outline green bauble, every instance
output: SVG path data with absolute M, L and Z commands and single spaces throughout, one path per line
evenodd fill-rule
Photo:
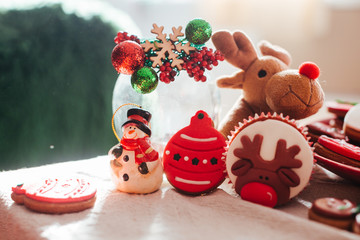
M 139 93 L 144 94 L 152 92 L 157 86 L 158 82 L 158 78 L 157 74 L 152 68 L 148 67 L 142 67 L 134 72 L 131 77 L 131 84 L 134 90 Z
M 194 19 L 188 23 L 185 30 L 186 38 L 189 42 L 197 45 L 202 44 L 203 44 L 209 40 L 212 34 L 212 29 L 210 24 L 204 20 L 202 19 Z

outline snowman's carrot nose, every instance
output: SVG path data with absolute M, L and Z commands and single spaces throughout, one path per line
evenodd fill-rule
M 127 133 L 132 134 L 136 131 L 135 130 L 131 130 Z

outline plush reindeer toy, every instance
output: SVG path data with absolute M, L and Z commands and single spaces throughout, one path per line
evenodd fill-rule
M 212 40 L 216 48 L 222 52 L 229 63 L 240 69 L 240 71 L 229 77 L 218 78 L 217 85 L 221 88 L 243 89 L 243 96 L 239 98 L 220 124 L 219 129 L 226 137 L 231 132 L 238 123 L 249 117 L 262 112 L 267 113 L 282 113 L 296 119 L 301 119 L 313 115 L 321 108 L 324 98 L 324 94 L 317 80 L 320 73 L 319 68 L 313 63 L 308 62 L 304 63 L 297 69 L 288 69 L 291 59 L 289 53 L 280 47 L 271 45 L 269 42 L 264 41 L 260 42 L 259 46 L 262 56 L 258 56 L 252 43 L 245 33 L 241 32 L 236 32 L 232 34 L 226 31 L 219 31 L 212 35 Z

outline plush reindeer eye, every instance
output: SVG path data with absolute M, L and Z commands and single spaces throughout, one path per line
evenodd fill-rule
M 258 73 L 258 77 L 261 78 L 265 77 L 267 74 L 267 72 L 266 71 L 262 69 L 262 71 L 261 69 Z

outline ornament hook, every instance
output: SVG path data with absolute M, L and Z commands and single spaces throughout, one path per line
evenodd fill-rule
M 123 104 L 116 109 L 112 117 L 112 122 L 111 120 L 112 125 L 112 129 L 115 136 L 120 143 L 121 140 L 116 132 L 114 121 L 115 115 L 119 109 L 120 110 L 123 107 L 128 105 L 132 105 L 142 109 L 142 106 L 139 105 L 134 103 L 127 103 Z

